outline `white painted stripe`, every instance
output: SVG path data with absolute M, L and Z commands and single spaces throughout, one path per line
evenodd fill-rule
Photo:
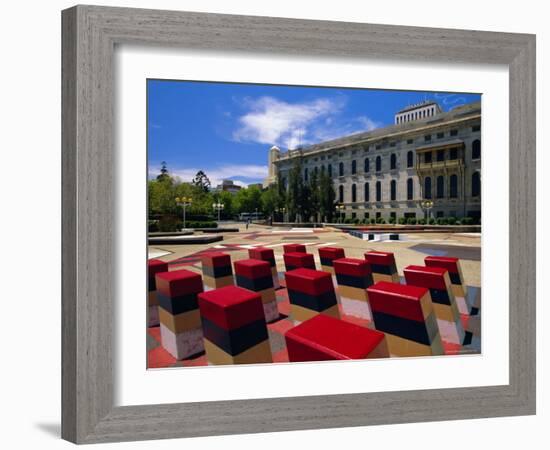
M 148 252 L 148 259 L 151 259 L 160 257 L 171 254 L 172 252 L 167 251 L 155 250 L 151 250 L 149 251 Z
M 330 246 L 335 244 L 338 242 L 330 242 L 326 243 L 322 243 L 317 245 L 318 249 L 319 247 Z

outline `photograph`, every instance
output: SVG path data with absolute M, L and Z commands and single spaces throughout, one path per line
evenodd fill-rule
M 147 369 L 243 364 L 309 362 L 379 358 L 452 356 L 481 353 L 481 93 L 415 91 L 311 86 L 296 86 L 157 79 L 147 79 L 147 206 L 148 253 L 147 270 Z

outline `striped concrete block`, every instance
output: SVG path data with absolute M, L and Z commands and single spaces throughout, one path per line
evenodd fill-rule
M 371 269 L 374 282 L 385 281 L 398 283 L 400 281 L 396 266 L 394 254 L 390 252 L 370 251 L 364 254 L 365 259 L 369 262 Z
M 204 284 L 207 289 L 214 289 L 235 284 L 234 282 L 230 255 L 222 252 L 210 252 L 201 256 L 203 278 Z
M 427 288 L 382 281 L 375 284 L 367 289 L 374 322 L 376 329 L 385 333 L 390 354 L 394 356 L 431 356 L 444 354 L 436 318 L 429 292 Z
M 345 258 L 344 248 L 332 247 L 319 247 L 318 249 L 321 265 L 321 269 L 330 273 L 334 275 L 333 261 L 337 259 Z
M 307 268 L 315 270 L 316 268 L 313 255 L 312 254 L 297 252 L 290 253 L 284 253 L 283 256 L 286 272 L 291 271 L 300 268 Z
M 431 267 L 414 265 L 410 265 L 404 269 L 404 273 L 407 284 L 424 287 L 429 290 L 441 336 L 444 341 L 462 345 L 464 340 L 465 334 L 460 317 L 460 315 L 451 286 L 448 270 L 440 267 Z
M 266 248 L 259 247 L 255 248 L 249 249 L 249 258 L 258 260 L 267 261 L 270 265 L 273 281 L 273 285 L 275 289 L 279 289 L 280 285 L 274 252 L 272 248 Z
M 227 286 L 199 294 L 199 305 L 204 336 L 204 343 L 208 362 L 215 365 L 265 363 L 273 362 L 262 301 L 260 294 L 237 286 Z
M 372 274 L 369 263 L 365 259 L 351 258 L 343 258 L 332 261 L 338 286 L 338 290 L 343 311 L 347 315 L 355 316 L 372 322 L 372 315 L 370 309 L 367 288 L 373 284 Z
M 339 314 L 337 300 L 331 275 L 329 273 L 306 268 L 300 268 L 285 273 L 285 277 L 290 305 L 290 313 L 292 320 L 302 322 L 311 318 L 318 314 L 324 314 L 339 318 Z
M 184 269 L 170 272 L 158 273 L 156 276 L 157 296 L 159 304 L 159 320 L 161 328 L 161 345 L 178 360 L 187 358 L 203 351 L 202 328 L 197 295 L 203 291 L 201 275 Z
M 261 295 L 264 311 L 265 318 L 268 323 L 278 319 L 279 315 L 271 270 L 269 262 L 255 259 L 249 259 L 234 262 L 235 276 L 237 286 L 256 292 Z

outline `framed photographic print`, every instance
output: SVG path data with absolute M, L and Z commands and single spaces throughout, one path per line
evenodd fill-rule
M 535 412 L 535 195 L 535 38 L 531 35 L 84 6 L 63 11 L 63 438 L 80 443 L 216 435 L 527 414 Z

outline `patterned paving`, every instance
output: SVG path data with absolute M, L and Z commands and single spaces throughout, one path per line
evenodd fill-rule
M 480 245 L 470 244 L 471 239 L 467 238 L 440 236 L 426 237 L 435 241 L 430 243 L 423 240 L 419 242 L 396 242 L 389 244 L 379 244 L 350 237 L 344 233 L 328 229 L 297 230 L 286 232 L 277 229 L 269 230 L 262 228 L 246 230 L 225 236 L 224 241 L 208 246 L 195 246 L 188 248 L 161 246 L 151 247 L 150 251 L 164 251 L 168 254 L 160 258 L 168 262 L 170 270 L 186 269 L 201 273 L 201 257 L 209 253 L 222 251 L 230 254 L 233 262 L 240 259 L 247 258 L 248 248 L 262 246 L 273 248 L 279 271 L 279 278 L 283 286 L 276 291 L 279 319 L 268 325 L 269 339 L 274 363 L 288 363 L 284 334 L 296 324 L 289 318 L 290 306 L 284 282 L 284 274 L 281 270 L 282 266 L 282 246 L 289 242 L 303 243 L 307 245 L 307 251 L 315 255 L 318 268 L 318 247 L 329 245 L 343 247 L 348 257 L 362 257 L 364 252 L 372 249 L 394 251 L 400 274 L 403 267 L 410 264 L 423 264 L 423 258 L 427 255 L 455 256 L 462 259 L 469 296 L 480 297 L 481 291 L 479 286 L 480 258 Z M 160 344 L 160 327 L 151 327 L 147 331 L 148 368 L 156 368 L 204 366 L 209 364 L 204 353 L 179 361 L 175 360 Z M 357 313 L 349 314 L 351 308 L 339 301 L 338 307 L 341 319 L 361 326 L 369 326 L 369 320 Z M 445 354 L 450 355 L 469 353 L 479 353 L 481 348 L 465 347 L 449 342 L 442 335 Z M 472 320 L 479 322 L 479 307 L 472 312 L 478 317 L 461 314 L 461 320 L 464 328 L 468 328 L 468 323 Z M 451 245 L 440 244 L 442 238 Z

